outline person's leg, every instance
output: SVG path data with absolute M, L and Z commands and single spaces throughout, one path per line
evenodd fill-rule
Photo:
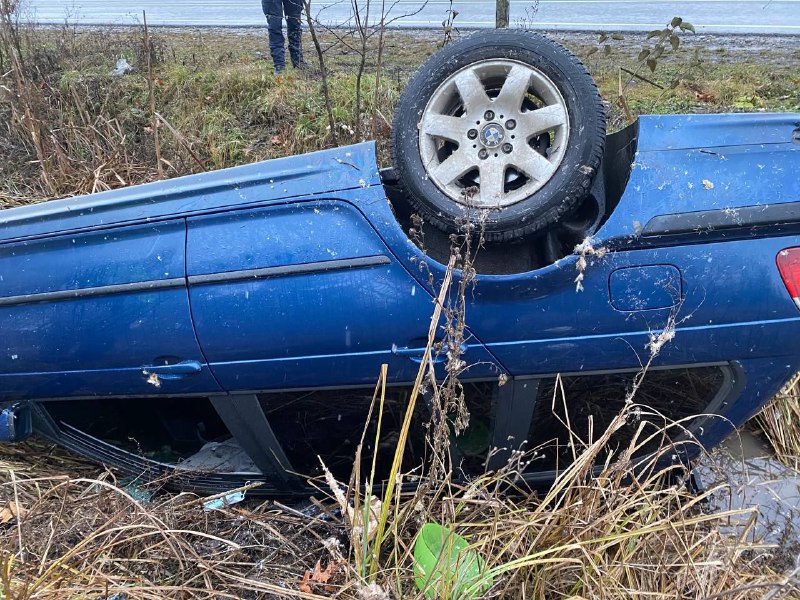
M 282 0 L 262 0 L 262 9 L 267 19 L 268 25 L 269 47 L 276 73 L 282 72 L 285 67 L 285 50 L 284 46 L 285 42 L 282 30 L 283 13 Z
M 302 46 L 302 26 L 303 0 L 283 0 L 283 7 L 286 17 L 289 52 L 293 66 L 304 69 L 307 65 L 303 59 Z

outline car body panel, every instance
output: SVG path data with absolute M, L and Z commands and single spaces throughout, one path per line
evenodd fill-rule
M 170 393 L 209 393 L 220 389 L 207 369 L 202 369 L 203 357 L 194 335 L 184 274 L 186 225 L 182 219 L 150 225 L 131 226 L 49 237 L 0 245 L 0 271 L 3 285 L 0 294 L 0 329 L 2 336 L 0 351 L 0 385 L 7 397 L 66 397 L 124 392 L 149 394 L 167 391 L 147 381 L 146 368 L 170 362 L 197 361 L 201 370 L 171 382 Z
M 221 385 L 228 391 L 260 390 L 315 386 L 368 384 L 374 381 L 382 363 L 389 364 L 390 381 L 410 381 L 415 377 L 425 344 L 433 307 L 433 296 L 403 268 L 354 205 L 343 200 L 311 200 L 189 218 L 188 271 L 193 314 L 204 353 Z M 464 350 L 470 377 L 496 377 L 501 371 L 481 343 L 469 336 Z
M 362 144 L 77 198 L 0 211 L 0 328 L 4 335 L 0 359 L 1 400 L 198 394 L 220 398 L 269 391 L 374 385 L 381 364 L 389 364 L 389 383 L 410 383 L 418 372 L 436 296 L 447 269 L 412 242 L 394 212 L 379 175 L 374 143 Z M 721 413 L 696 430 L 704 443 L 714 443 L 756 411 L 800 365 L 800 314 L 778 272 L 774 258 L 785 248 L 800 246 L 800 115 L 642 116 L 633 166 L 622 196 L 612 201 L 610 214 L 580 250 L 535 271 L 479 276 L 466 298 L 465 380 L 536 379 L 559 373 L 596 373 L 638 370 L 652 360 L 652 368 L 720 365 L 733 374 L 713 409 Z M 445 349 L 436 358 L 440 376 Z
M 268 161 L 103 192 L 81 197 L 49 201 L 0 211 L 0 243 L 13 240 L 104 227 L 166 219 L 278 201 L 297 196 L 306 196 L 348 189 L 361 189 L 381 185 L 373 143 L 363 143 L 357 145 Z
M 697 441 L 709 448 L 721 442 L 736 429 L 757 413 L 778 392 L 785 382 L 800 370 L 800 363 L 795 356 L 780 358 L 772 357 L 735 361 L 741 374 L 740 389 L 735 389 L 733 394 L 722 398 L 719 406 L 714 407 L 716 413 L 722 416 L 709 415 L 699 427 L 695 428 Z
M 722 211 L 729 220 L 729 228 L 737 228 L 747 224 L 737 209 L 785 204 L 791 211 L 784 219 L 798 221 L 800 215 L 800 144 L 800 115 L 711 115 L 644 117 L 640 120 L 639 141 L 629 181 L 617 207 L 594 237 L 598 244 L 638 244 L 640 235 L 650 221 L 664 215 L 710 211 Z
M 678 268 L 672 265 L 647 265 L 620 268 L 611 272 L 609 279 L 609 295 L 611 304 L 615 310 L 626 312 L 638 312 L 672 308 L 680 303 L 684 297 L 681 273 Z
M 793 135 L 800 134 L 797 130 L 800 126 L 800 115 L 793 113 L 737 113 L 733 114 L 663 115 L 646 115 L 639 118 L 641 126 L 636 148 L 641 152 L 660 150 L 675 150 L 775 144 L 783 144 L 793 141 Z
M 471 327 L 512 375 L 550 373 L 562 371 L 598 370 L 638 366 L 648 361 L 650 336 L 674 322 L 676 333 L 674 340 L 662 348 L 657 364 L 683 364 L 713 362 L 723 356 L 732 359 L 794 352 L 788 341 L 800 330 L 800 313 L 789 296 L 775 266 L 775 258 L 782 249 L 800 242 L 800 236 L 788 238 L 768 238 L 692 246 L 689 253 L 685 246 L 615 252 L 589 262 L 582 283 L 583 291 L 576 292 L 574 257 L 541 274 L 525 295 L 517 291 L 527 280 L 523 275 L 492 287 L 477 285 L 475 304 L 469 312 Z M 674 307 L 621 313 L 610 302 L 609 276 L 618 269 L 663 264 L 680 265 L 683 293 L 682 302 Z M 507 317 L 506 298 L 513 293 L 516 297 L 515 329 L 500 331 L 501 319 Z M 773 343 L 776 335 L 783 343 Z

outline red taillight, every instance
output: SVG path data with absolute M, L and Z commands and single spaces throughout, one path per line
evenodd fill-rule
M 778 268 L 782 279 L 789 293 L 796 305 L 800 308 L 800 247 L 791 247 L 783 250 L 779 252 L 776 259 Z

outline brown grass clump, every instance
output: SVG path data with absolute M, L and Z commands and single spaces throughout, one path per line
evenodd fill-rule
M 755 418 L 755 423 L 762 431 L 775 452 L 777 457 L 786 465 L 800 472 L 800 374 L 797 374 Z
M 213 598 L 272 597 L 283 592 L 283 586 L 297 591 L 296 581 L 322 547 L 323 536 L 334 533 L 332 526 L 319 520 L 283 512 L 266 503 L 205 513 L 200 498 L 189 494 L 161 494 L 151 502 L 139 503 L 116 481 L 112 473 L 78 462 L 43 444 L 26 444 L 18 452 L 3 450 L 1 505 L 13 506 L 17 515 L 3 524 L 0 535 L 0 597 L 8 600 L 44 598 L 116 598 Z
M 275 503 L 245 503 L 205 513 L 201 499 L 191 494 L 159 493 L 151 502 L 137 502 L 109 471 L 101 471 L 40 443 L 3 449 L 0 507 L 14 507 L 0 528 L 0 596 L 8 600 L 82 598 L 184 598 L 406 598 L 415 597 L 411 559 L 414 537 L 423 522 L 435 521 L 456 529 L 485 557 L 495 582 L 488 598 L 758 598 L 775 591 L 775 598 L 798 598 L 798 584 L 770 571 L 757 544 L 745 541 L 756 516 L 752 510 L 705 514 L 704 502 L 716 489 L 695 497 L 681 484 L 666 485 L 662 476 L 654 474 L 630 484 L 631 464 L 624 460 L 589 478 L 585 473 L 599 447 L 594 445 L 580 456 L 575 467 L 545 496 L 513 487 L 513 467 L 467 484 L 440 481 L 425 494 L 396 494 L 373 571 L 360 569 L 355 554 L 367 535 L 367 547 L 373 552 L 373 537 L 365 527 L 357 528 L 329 501 L 301 511 Z M 323 581 L 308 574 L 327 572 L 331 577 Z
M 409 75 L 434 51 L 442 35 L 389 31 L 360 40 L 358 32 L 319 29 L 328 77 L 329 105 L 325 104 L 320 69 L 274 77 L 263 31 L 225 33 L 205 30 L 151 31 L 146 37 L 142 28 L 39 28 L 18 19 L 16 0 L 0 2 L 0 168 L 0 208 L 138 184 L 162 177 L 172 177 L 372 139 L 377 141 L 382 164 L 388 164 L 388 140 L 394 105 Z M 613 101 L 624 83 L 627 112 L 616 102 L 610 103 L 612 129 L 618 129 L 638 114 L 712 112 L 751 110 L 800 111 L 800 87 L 796 75 L 800 59 L 781 50 L 755 56 L 743 46 L 719 56 L 704 54 L 702 70 L 685 68 L 701 44 L 687 37 L 678 51 L 660 59 L 657 71 L 646 76 L 660 87 L 635 79 L 629 85 L 622 82 L 620 67 L 634 69 L 644 38 L 631 33 L 611 52 L 587 52 L 597 48 L 595 35 L 571 34 L 559 40 L 585 59 L 604 96 Z M 118 59 L 124 58 L 134 69 L 121 77 L 111 74 Z

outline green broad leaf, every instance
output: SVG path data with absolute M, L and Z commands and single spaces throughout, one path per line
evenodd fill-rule
M 683 21 L 681 17 L 675 17 L 674 16 L 670 23 L 670 27 L 679 27 L 682 23 Z
M 416 586 L 430 599 L 439 598 L 453 600 L 471 600 L 481 596 L 490 589 L 493 581 L 491 576 L 486 571 L 485 560 L 473 549 L 469 549 L 469 543 L 450 529 L 434 523 L 426 523 L 422 528 L 415 542 L 414 549 L 414 573 Z
M 585 56 L 588 57 L 598 52 L 600 50 L 596 47 L 590 47 L 586 52 Z
M 604 54 L 607 56 L 611 54 L 612 50 L 611 46 L 607 45 L 606 44 L 603 48 Z
M 604 32 L 600 32 L 599 35 L 598 39 L 598 43 L 602 43 L 606 41 L 608 39 L 608 35 Z
M 678 49 L 680 44 L 680 40 L 678 36 L 674 34 L 673 33 L 670 37 L 670 43 L 673 50 L 674 52 Z
M 623 34 L 619 33 L 613 33 L 610 37 L 614 40 L 621 41 L 625 39 Z
M 695 28 L 691 23 L 687 22 L 682 22 L 679 27 L 683 31 L 691 31 L 692 33 L 696 33 Z
M 654 72 L 657 65 L 657 60 L 654 58 L 649 58 L 646 62 L 647 65 L 651 72 Z
M 637 60 L 639 62 L 640 62 L 647 58 L 650 54 L 652 52 L 648 49 L 642 49 L 638 55 Z
M 652 30 L 647 34 L 647 38 L 648 40 L 662 35 L 663 34 L 665 30 Z

